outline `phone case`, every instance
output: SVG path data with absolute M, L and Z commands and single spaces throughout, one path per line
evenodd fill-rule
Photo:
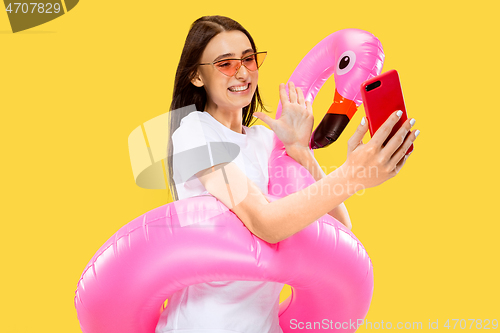
M 399 121 L 396 123 L 388 137 L 383 144 L 384 146 L 391 139 L 407 119 L 407 115 L 401 86 L 397 70 L 390 70 L 380 75 L 372 78 L 364 82 L 361 86 L 361 94 L 366 115 L 368 120 L 370 134 L 371 138 L 379 128 L 394 111 L 401 110 L 403 113 Z M 408 149 L 406 154 L 410 153 L 413 149 L 413 143 Z M 410 133 L 408 131 L 407 137 Z

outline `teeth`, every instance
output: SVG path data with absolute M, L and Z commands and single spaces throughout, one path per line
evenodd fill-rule
M 232 87 L 228 89 L 231 91 L 242 91 L 248 89 L 248 83 L 246 86 L 238 87 Z

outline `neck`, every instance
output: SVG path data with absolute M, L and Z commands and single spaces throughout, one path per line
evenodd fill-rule
M 242 134 L 246 134 L 243 133 L 242 120 L 242 113 L 243 113 L 242 109 L 224 110 L 220 108 L 214 108 L 206 107 L 204 111 L 208 113 L 215 119 L 225 126 L 233 131 Z

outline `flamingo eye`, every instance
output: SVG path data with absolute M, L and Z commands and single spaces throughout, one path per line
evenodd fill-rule
M 341 60 L 339 64 L 339 69 L 341 69 L 341 70 L 345 68 L 349 65 L 350 59 L 347 55 L 345 56 L 341 59 Z
M 337 65 L 336 72 L 337 75 L 343 75 L 349 72 L 353 67 L 356 61 L 356 54 L 352 51 L 345 51 L 339 58 Z

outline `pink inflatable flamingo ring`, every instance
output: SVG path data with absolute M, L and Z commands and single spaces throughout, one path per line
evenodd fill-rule
M 252 234 L 232 211 L 211 195 L 202 195 L 169 203 L 145 213 L 125 225 L 103 244 L 86 266 L 77 285 L 74 302 L 81 329 L 84 333 L 153 333 L 164 308 L 163 304 L 174 292 L 193 284 L 230 280 L 271 281 L 288 284 L 293 292 L 279 307 L 280 326 L 285 333 L 305 330 L 309 332 L 323 332 L 325 328 L 303 329 L 293 323 L 318 322 L 323 323 L 326 318 L 335 326 L 328 329 L 341 329 L 345 332 L 353 332 L 357 329 L 348 324 L 364 318 L 368 312 L 373 292 L 373 265 L 365 249 L 353 233 L 330 215 L 325 215 L 299 232 L 276 244 L 270 244 Z M 344 29 L 327 36 L 304 57 L 289 79 L 304 91 L 304 97 L 312 103 L 323 83 L 334 73 L 336 87 L 334 103 L 311 137 L 311 149 L 325 147 L 338 137 L 361 102 L 358 92 L 361 82 L 381 73 L 384 56 L 380 41 L 370 33 L 356 29 Z M 288 156 L 281 141 L 275 135 L 269 165 L 268 199 L 272 202 L 288 194 L 276 192 L 276 188 L 287 188 L 293 193 L 315 182 L 310 174 L 299 171 L 303 167 Z M 296 169 L 295 177 L 275 177 L 273 171 L 279 167 Z M 281 115 L 280 104 L 275 118 Z

